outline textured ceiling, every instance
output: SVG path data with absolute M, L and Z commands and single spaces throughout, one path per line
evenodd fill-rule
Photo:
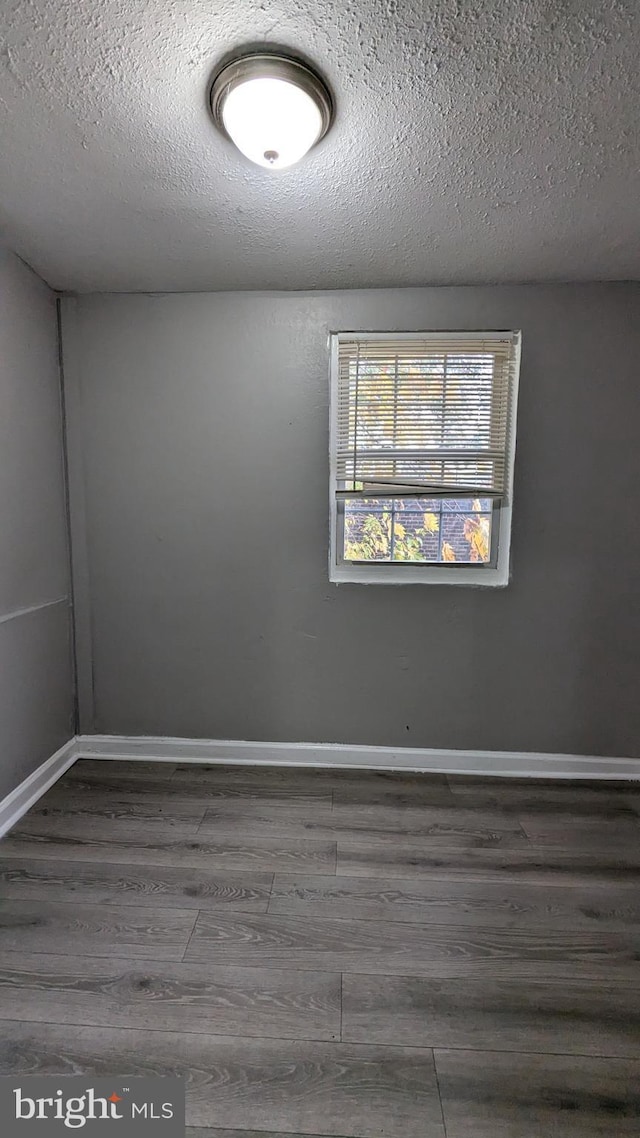
M 255 0 L 2 0 L 0 19 L 0 219 L 5 239 L 55 288 L 83 290 L 278 289 L 546 280 L 640 278 L 638 195 L 640 96 L 640 2 L 634 0 Z M 339 114 L 330 135 L 298 167 L 274 173 L 249 165 L 213 127 L 206 108 L 206 85 L 217 62 L 238 46 L 264 43 L 289 47 L 316 61 L 334 89 Z

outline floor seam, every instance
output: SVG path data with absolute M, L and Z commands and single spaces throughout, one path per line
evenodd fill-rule
M 535 845 L 532 838 L 527 832 L 524 826 L 519 813 L 515 817 L 516 822 L 520 830 L 524 836 L 527 842 L 531 846 Z
M 414 1046 L 404 1043 L 363 1042 L 356 1040 L 336 1040 L 328 1037 L 308 1036 L 277 1036 L 270 1030 L 263 1035 L 248 1035 L 229 1031 L 221 1032 L 171 1027 L 151 1027 L 145 1023 L 144 1027 L 133 1025 L 129 1026 L 106 1024 L 102 1018 L 97 1022 L 72 1022 L 67 1020 L 49 1019 L 45 1023 L 60 1027 L 99 1027 L 114 1031 L 139 1031 L 175 1035 L 191 1034 L 219 1038 L 232 1038 L 249 1042 L 276 1039 L 283 1042 L 318 1043 L 328 1045 L 343 1045 L 357 1049 L 377 1049 L 386 1048 L 398 1051 L 415 1051 L 422 1054 L 430 1052 L 435 1060 L 435 1052 L 461 1052 L 484 1055 L 513 1055 L 525 1057 L 580 1059 L 627 1062 L 636 1063 L 640 1061 L 640 1055 L 616 1054 L 596 1054 L 589 1052 L 522 1051 L 512 1049 L 460 1047 L 436 1045 Z M 15 1023 L 42 1026 L 43 1019 L 24 1020 L 23 1016 L 5 1016 L 0 1016 L 0 1023 Z
M 431 1052 L 436 1086 L 440 1106 L 444 1138 L 447 1138 L 447 1130 L 444 1107 L 436 1061 L 435 1050 L 433 1047 Z
M 271 876 L 271 880 L 269 888 L 269 895 L 267 899 L 267 906 L 265 911 L 265 915 L 271 913 L 271 902 L 273 898 L 273 889 L 275 882 L 275 878 L 276 874 L 274 870 Z
M 99 1020 L 78 1022 L 50 1019 L 45 1022 L 57 1027 L 97 1027 L 112 1031 L 137 1032 L 142 1031 L 154 1034 L 189 1035 L 196 1035 L 221 1039 L 235 1039 L 250 1043 L 259 1043 L 267 1040 L 276 1040 L 280 1042 L 323 1044 L 330 1046 L 340 1045 L 341 1041 L 328 1035 L 320 1036 L 308 1035 L 304 1036 L 278 1035 L 271 1030 L 261 1035 L 252 1035 L 231 1031 L 216 1031 L 177 1027 L 153 1027 L 146 1025 L 121 1025 L 105 1024 L 103 1018 Z M 7 1023 L 31 1024 L 35 1027 L 42 1024 L 42 1020 L 25 1020 L 20 1017 L 2 1016 L 0 1020 L 0 1024 Z M 347 1046 L 367 1048 L 368 1046 L 381 1047 L 380 1043 L 373 1045 L 354 1043 Z M 388 1045 L 397 1049 L 404 1050 L 403 1045 Z M 421 1052 L 429 1052 L 432 1048 L 422 1048 Z
M 186 962 L 186 954 L 189 948 L 194 937 L 195 932 L 197 924 L 201 914 L 202 910 L 197 910 L 196 913 L 195 919 L 182 955 L 181 962 Z

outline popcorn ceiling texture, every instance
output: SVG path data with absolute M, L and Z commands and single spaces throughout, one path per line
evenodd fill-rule
M 613 279 L 640 277 L 637 196 L 640 107 L 640 3 L 628 0 L 261 0 L 4 0 L 0 17 L 0 220 L 5 238 L 53 287 L 78 291 L 264 289 L 295 289 L 514 281 Z M 245 44 L 283 46 L 310 57 L 328 78 L 337 99 L 337 121 L 326 139 L 300 166 L 276 173 L 251 167 L 214 128 L 205 103 L 209 78 L 219 60 Z

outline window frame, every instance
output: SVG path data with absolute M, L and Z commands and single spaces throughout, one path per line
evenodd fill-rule
M 404 585 L 409 584 L 430 584 L 479 587 L 507 587 L 510 577 L 510 557 L 513 499 L 513 476 L 516 447 L 518 394 L 522 335 L 519 330 L 449 331 L 384 332 L 342 331 L 331 331 L 329 336 L 330 430 L 329 459 L 330 523 L 329 546 L 329 580 L 333 583 Z M 510 402 L 512 425 L 508 440 L 507 459 L 507 481 L 510 491 L 507 501 L 495 501 L 492 513 L 492 543 L 497 540 L 497 553 L 490 563 L 470 563 L 360 562 L 345 561 L 343 557 L 344 541 L 344 498 L 340 503 L 337 497 L 338 388 L 339 376 L 338 352 L 340 340 L 384 340 L 392 337 L 398 340 L 440 339 L 465 340 L 471 336 L 486 337 L 512 337 L 514 348 L 514 364 Z

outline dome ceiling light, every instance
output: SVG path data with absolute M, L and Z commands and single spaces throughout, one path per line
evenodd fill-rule
M 216 124 L 252 162 L 269 169 L 281 169 L 297 163 L 326 133 L 332 121 L 333 103 L 329 90 L 321 77 L 305 64 L 284 55 L 258 53 L 240 57 L 222 67 L 213 80 L 210 96 L 212 114 Z

